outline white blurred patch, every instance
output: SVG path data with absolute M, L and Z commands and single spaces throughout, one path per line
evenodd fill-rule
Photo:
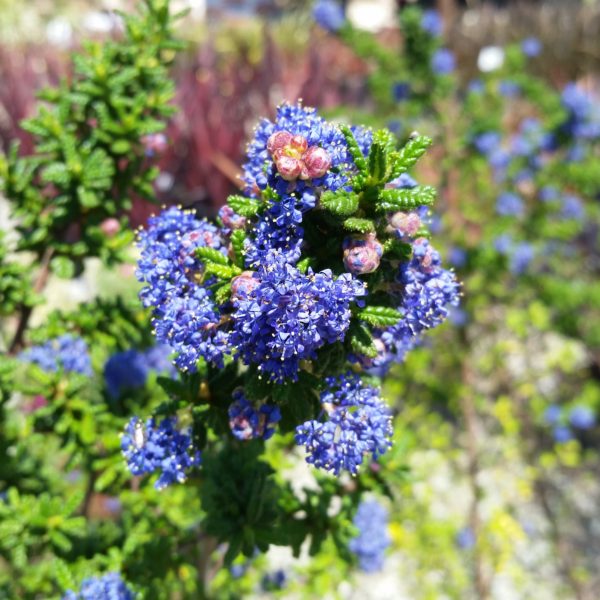
M 57 17 L 48 22 L 46 26 L 46 36 L 49 43 L 61 47 L 67 47 L 71 44 L 72 36 L 72 28 L 69 22 L 65 19 L 61 17 Z
M 491 72 L 498 69 L 503 66 L 505 54 L 503 49 L 498 46 L 486 46 L 481 49 L 478 56 L 477 63 L 478 67 L 481 72 Z
M 375 32 L 387 27 L 391 27 L 395 25 L 396 21 L 395 14 L 395 4 L 394 0 L 351 0 L 347 9 L 347 16 L 350 22 L 357 28 Z

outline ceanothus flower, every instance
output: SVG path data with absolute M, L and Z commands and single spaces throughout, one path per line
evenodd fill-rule
M 87 345 L 83 339 L 69 334 L 65 334 L 39 345 L 28 348 L 19 355 L 20 360 L 37 365 L 46 372 L 55 372 L 59 371 L 79 373 L 88 376 L 92 376 L 92 367 Z
M 230 336 L 230 343 L 236 348 L 245 364 L 255 364 L 275 381 L 281 381 L 286 378 L 296 379 L 300 360 L 315 358 L 317 349 L 326 344 L 330 344 L 343 339 L 350 323 L 350 304 L 357 301 L 366 294 L 365 285 L 350 274 L 343 274 L 335 278 L 330 270 L 315 273 L 309 269 L 306 275 L 287 263 L 283 254 L 272 251 L 267 254 L 256 274 L 259 284 L 243 296 L 231 298 L 235 310 L 231 316 L 233 326 Z
M 337 475 L 344 469 L 355 475 L 367 456 L 376 459 L 387 451 L 391 445 L 390 438 L 392 434 L 391 416 L 388 408 L 379 396 L 380 392 L 378 388 L 365 386 L 357 374 L 348 373 L 337 377 L 328 377 L 325 381 L 327 386 L 321 394 L 322 411 L 321 418 L 326 416 L 326 420 L 310 420 L 297 427 L 295 439 L 297 444 L 304 446 L 307 454 L 306 459 L 308 463 Z
M 263 403 L 257 408 L 246 398 L 242 389 L 236 389 L 232 395 L 233 401 L 228 408 L 229 424 L 233 435 L 238 439 L 243 441 L 253 439 L 261 438 L 265 440 L 269 439 L 275 432 L 276 424 L 281 420 L 281 414 L 278 406 Z
M 145 385 L 148 375 L 152 371 L 174 375 L 174 368 L 168 358 L 172 351 L 170 347 L 163 345 L 158 345 L 146 351 L 140 351 L 133 349 L 115 353 L 109 357 L 104 367 L 104 378 L 109 395 L 113 398 L 117 398 L 123 390 L 139 388 Z
M 452 73 L 455 70 L 456 62 L 453 52 L 446 48 L 439 48 L 434 54 L 431 59 L 431 68 L 434 73 L 438 75 L 444 75 Z
M 349 179 L 356 170 L 344 137 L 339 127 L 322 119 L 314 109 L 297 105 L 283 104 L 278 107 L 275 123 L 263 118 L 256 129 L 254 137 L 247 148 L 247 161 L 243 167 L 247 193 L 254 196 L 270 187 L 278 193 L 279 199 L 269 202 L 266 209 L 260 215 L 247 241 L 246 254 L 247 267 L 256 268 L 270 250 L 277 250 L 284 254 L 288 262 L 295 263 L 300 257 L 303 234 L 302 221 L 303 213 L 314 208 L 321 191 L 349 190 Z M 353 127 L 354 135 L 363 153 L 367 155 L 372 139 L 371 131 Z
M 595 424 L 596 420 L 594 412 L 587 406 L 583 405 L 579 405 L 572 408 L 569 414 L 569 420 L 572 426 L 578 429 L 586 430 L 587 429 L 591 429 Z
M 525 208 L 522 199 L 516 194 L 509 192 L 503 192 L 498 197 L 496 201 L 496 213 L 502 216 L 522 216 Z
M 521 46 L 523 53 L 527 56 L 532 58 L 537 56 L 541 53 L 542 47 L 540 40 L 534 37 L 528 37 L 522 41 Z
M 344 10 L 340 3 L 334 0 L 319 0 L 315 5 L 313 9 L 313 17 L 317 24 L 327 31 L 336 32 L 343 26 L 345 21 Z
M 431 9 L 423 12 L 421 20 L 421 28 L 432 36 L 437 37 L 441 35 L 443 27 L 443 22 L 441 16 L 437 10 Z
M 411 92 L 411 87 L 409 82 L 403 81 L 399 81 L 394 84 L 392 88 L 392 95 L 395 101 L 400 102 L 407 100 L 410 96 Z
M 148 307 L 153 307 L 153 323 L 157 340 L 161 343 L 169 345 L 177 354 L 174 361 L 179 369 L 195 371 L 198 359 L 202 358 L 218 366 L 223 366 L 223 357 L 229 350 L 227 346 L 227 333 L 220 327 L 221 316 L 213 300 L 212 291 L 206 286 L 199 283 L 203 275 L 203 263 L 194 255 L 197 247 L 208 247 L 218 250 L 226 256 L 227 251 L 221 231 L 209 222 L 196 219 L 191 211 L 184 211 L 176 207 L 171 207 L 149 221 L 149 228 L 139 233 L 138 243 L 141 253 L 136 274 L 139 280 L 146 284 L 140 293 L 143 304 Z M 210 285 L 211 279 L 203 283 Z
M 132 474 L 137 476 L 152 473 L 159 471 L 160 475 L 155 484 L 155 488 L 160 490 L 176 482 L 182 483 L 186 480 L 188 471 L 200 464 L 201 460 L 200 452 L 194 448 L 190 434 L 177 430 L 177 417 L 166 417 L 157 426 L 153 418 L 148 419 L 144 425 L 140 419 L 133 417 L 129 422 L 121 439 L 121 448 L 127 462 L 128 467 Z
M 87 578 L 82 582 L 80 590 L 77 592 L 69 590 L 63 595 L 62 600 L 134 600 L 136 596 L 126 585 L 119 574 L 115 572 L 110 572 L 100 577 L 96 576 Z
M 362 236 L 354 236 L 345 239 L 343 243 L 343 262 L 347 271 L 354 274 L 366 274 L 374 272 L 379 266 L 383 252 L 383 247 L 373 233 Z
M 349 548 L 358 558 L 360 570 L 370 573 L 380 571 L 383 567 L 386 549 L 391 545 L 391 539 L 388 532 L 388 512 L 377 500 L 366 500 L 361 502 L 355 515 L 353 523 L 359 530 L 359 534 L 350 541 Z
M 489 156 L 499 147 L 501 140 L 501 136 L 498 132 L 492 131 L 488 131 L 477 135 L 473 139 L 473 144 L 478 151 L 485 156 Z

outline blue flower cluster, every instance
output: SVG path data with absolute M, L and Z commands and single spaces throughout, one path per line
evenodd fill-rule
M 376 459 L 387 451 L 391 445 L 392 428 L 390 411 L 380 398 L 380 389 L 366 386 L 357 374 L 348 373 L 337 377 L 326 377 L 326 388 L 321 394 L 321 402 L 323 409 L 321 416 L 324 420 L 310 420 L 297 427 L 295 439 L 297 444 L 304 446 L 307 454 L 306 459 L 308 463 L 338 475 L 344 469 L 355 475 L 367 456 Z
M 232 300 L 236 310 L 232 313 L 233 327 L 230 342 L 238 348 L 242 359 L 247 364 L 256 364 L 260 370 L 268 372 L 271 379 L 278 381 L 288 378 L 296 379 L 300 360 L 315 358 L 315 351 L 322 346 L 343 339 L 350 322 L 350 304 L 366 294 L 365 285 L 347 272 L 335 279 L 330 270 L 315 273 L 310 270 L 305 274 L 287 263 L 283 254 L 270 250 L 256 273 L 258 284 L 248 293 Z
M 596 416 L 594 412 L 590 407 L 583 405 L 575 405 L 569 410 L 552 403 L 545 411 L 543 416 L 546 423 L 552 427 L 553 432 L 553 436 L 556 442 L 563 443 L 573 439 L 574 435 L 573 429 L 584 431 L 593 428 L 596 423 Z
M 349 178 L 353 171 L 353 160 L 348 151 L 345 139 L 338 127 L 320 117 L 315 110 L 297 105 L 284 104 L 278 107 L 275 123 L 265 119 L 259 124 L 247 151 L 248 159 L 243 167 L 247 193 L 255 195 L 265 191 L 269 187 L 278 193 L 279 199 L 270 202 L 267 210 L 262 213 L 253 229 L 253 236 L 248 242 L 246 261 L 248 266 L 254 268 L 261 264 L 269 250 L 278 250 L 284 254 L 289 263 L 299 261 L 304 232 L 302 227 L 303 213 L 316 207 L 317 190 L 335 191 L 341 189 L 349 189 Z M 300 178 L 290 181 L 274 161 L 268 148 L 269 140 L 276 134 L 285 132 L 304 140 L 308 148 L 320 148 L 329 159 L 329 168 L 322 176 L 306 179 Z M 354 133 L 364 153 L 368 152 L 371 141 L 371 131 L 355 128 Z
M 144 386 L 150 372 L 165 373 L 172 376 L 176 373 L 169 359 L 172 349 L 166 345 L 157 345 L 145 351 L 140 351 L 133 349 L 112 354 L 104 365 L 104 377 L 108 393 L 113 398 L 118 398 L 124 390 L 139 388 Z
M 440 13 L 436 10 L 431 9 L 423 12 L 421 19 L 421 28 L 429 34 L 434 37 L 438 37 L 442 34 L 443 26 L 443 22 Z
M 361 570 L 370 573 L 379 571 L 383 568 L 386 550 L 392 542 L 387 529 L 388 521 L 388 512 L 377 500 L 366 500 L 361 502 L 355 515 L 353 523 L 359 531 L 358 535 L 349 542 L 349 549 L 357 556 Z
M 585 141 L 590 140 L 597 140 L 600 136 L 600 108 L 597 101 L 595 102 L 587 95 L 574 83 L 569 83 L 564 89 L 561 97 L 563 107 L 568 111 L 568 117 L 562 128 L 563 132 L 568 134 L 574 138 L 579 138 Z
M 236 389 L 232 395 L 233 401 L 228 409 L 229 423 L 233 435 L 238 439 L 243 441 L 253 439 L 261 438 L 265 440 L 269 439 L 275 432 L 276 425 L 281 420 L 281 414 L 279 408 L 274 405 L 263 403 L 257 408 L 247 400 L 242 389 Z
M 455 70 L 456 64 L 455 54 L 450 50 L 446 48 L 439 48 L 433 55 L 431 59 L 431 68 L 434 73 L 438 75 L 446 75 L 451 73 Z
M 209 285 L 197 285 L 203 279 L 203 265 L 195 256 L 195 249 L 199 247 L 209 247 L 226 254 L 227 250 L 216 226 L 195 218 L 192 212 L 172 207 L 149 220 L 149 227 L 139 232 L 138 243 L 141 253 L 136 274 L 139 280 L 146 284 L 139 295 L 146 307 L 153 307 L 154 325 L 157 341 L 171 347 L 176 353 L 175 364 L 182 370 L 195 370 L 197 361 L 201 358 L 221 366 L 227 350 L 227 335 L 219 326 L 221 317 L 215 305 Z
M 33 346 L 22 352 L 19 356 L 20 360 L 37 365 L 46 372 L 56 372 L 60 371 L 78 373 L 88 376 L 92 376 L 92 367 L 87 345 L 83 339 L 69 334 L 65 334 L 57 338 L 50 340 L 39 346 Z
M 526 271 L 535 257 L 535 250 L 532 244 L 525 242 L 515 242 L 509 234 L 504 234 L 495 238 L 494 245 L 497 252 L 509 258 L 509 268 L 512 273 L 516 275 L 521 275 Z
M 112 572 L 100 577 L 90 577 L 84 580 L 78 592 L 68 590 L 61 600 L 134 600 L 136 596 L 125 584 L 118 573 Z
M 135 416 L 129 421 L 121 440 L 121 448 L 129 469 L 136 476 L 160 471 L 160 475 L 155 484 L 156 489 L 162 489 L 176 482 L 182 483 L 186 480 L 188 471 L 201 463 L 200 453 L 194 448 L 190 435 L 179 431 L 177 427 L 177 419 L 173 417 L 164 418 L 157 426 L 153 418 L 148 419 L 145 424 Z

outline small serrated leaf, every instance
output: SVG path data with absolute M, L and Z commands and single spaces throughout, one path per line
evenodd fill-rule
M 390 307 L 374 306 L 369 306 L 356 313 L 359 319 L 366 322 L 375 327 L 389 327 L 396 324 L 402 317 L 402 313 L 395 309 Z
M 436 196 L 436 189 L 430 186 L 419 186 L 409 189 L 390 189 L 382 190 L 379 194 L 377 205 L 378 212 L 391 212 L 401 210 L 410 210 L 422 206 L 430 206 L 434 203 Z
M 367 172 L 367 162 L 355 138 L 351 128 L 346 125 L 340 125 L 340 129 L 345 139 L 348 150 L 352 157 L 357 168 L 361 172 Z
M 357 218 L 351 217 L 344 221 L 343 225 L 346 230 L 355 232 L 364 233 L 375 232 L 375 225 L 373 221 L 369 219 L 361 218 Z
M 358 354 L 364 355 L 370 358 L 376 358 L 378 354 L 377 346 L 375 346 L 373 338 L 370 332 L 366 326 L 361 324 L 353 324 L 349 330 L 349 339 L 352 349 Z
M 369 171 L 371 183 L 379 183 L 385 179 L 387 164 L 386 150 L 380 143 L 372 143 L 369 155 Z
M 228 283 L 220 287 L 219 287 L 215 293 L 215 302 L 220 305 L 226 303 L 230 298 L 232 285 Z
M 252 217 L 257 214 L 261 206 L 260 202 L 254 199 L 238 195 L 233 195 L 228 198 L 227 202 L 232 209 L 238 214 L 244 217 Z
M 203 246 L 202 247 L 198 247 L 194 250 L 196 258 L 197 258 L 206 262 L 211 262 L 223 265 L 227 265 L 229 263 L 229 259 L 220 251 L 214 248 Z
M 417 134 L 412 137 L 400 151 L 390 153 L 391 169 L 390 178 L 394 179 L 410 169 L 426 151 L 432 142 L 431 138 Z
M 339 191 L 335 192 L 329 191 L 322 194 L 320 200 L 321 207 L 330 212 L 338 216 L 350 216 L 358 210 L 359 204 L 359 200 L 358 195 L 352 192 Z

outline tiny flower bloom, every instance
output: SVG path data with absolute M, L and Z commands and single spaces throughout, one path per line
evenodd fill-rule
M 142 137 L 142 142 L 145 148 L 146 155 L 149 157 L 153 157 L 157 154 L 161 154 L 167 149 L 168 143 L 166 136 L 162 133 L 155 133 L 153 134 L 149 134 Z
M 541 53 L 542 45 L 538 38 L 533 37 L 529 37 L 524 40 L 521 44 L 521 48 L 524 54 L 529 57 L 535 57 Z
M 276 406 L 263 403 L 258 408 L 248 401 L 245 396 L 242 389 L 236 389 L 232 394 L 233 401 L 229 407 L 228 411 L 230 428 L 234 436 L 238 439 L 243 441 L 257 438 L 268 439 L 274 434 L 276 425 L 281 418 L 280 409 Z
M 327 31 L 336 32 L 343 26 L 345 19 L 343 8 L 336 0 L 319 0 L 313 10 L 313 17 L 317 24 Z
M 275 163 L 278 171 L 282 178 L 288 181 L 292 181 L 298 178 L 302 174 L 304 165 L 300 159 L 281 153 L 275 157 Z
M 247 297 L 255 288 L 259 286 L 260 282 L 257 277 L 254 277 L 254 273 L 251 271 L 244 271 L 232 280 L 231 289 L 232 297 L 239 299 Z
M 293 137 L 292 134 L 287 131 L 277 131 L 271 135 L 267 141 L 267 148 L 268 152 L 272 155 L 277 151 L 289 145 Z
M 433 72 L 439 75 L 444 75 L 453 72 L 455 68 L 455 56 L 449 49 L 441 48 L 436 51 L 431 60 L 431 68 Z
M 391 227 L 396 230 L 401 237 L 406 236 L 411 237 L 415 235 L 422 225 L 419 215 L 415 212 L 408 213 L 402 212 L 396 212 L 388 220 Z
M 234 211 L 229 205 L 225 205 L 220 208 L 218 215 L 225 228 L 228 228 L 232 230 L 239 229 L 243 229 L 246 225 L 246 218 L 234 212 Z
M 367 274 L 375 271 L 379 266 L 383 251 L 383 247 L 375 237 L 373 233 L 361 238 L 355 237 L 345 239 L 344 244 L 343 260 L 347 271 L 356 274 Z

